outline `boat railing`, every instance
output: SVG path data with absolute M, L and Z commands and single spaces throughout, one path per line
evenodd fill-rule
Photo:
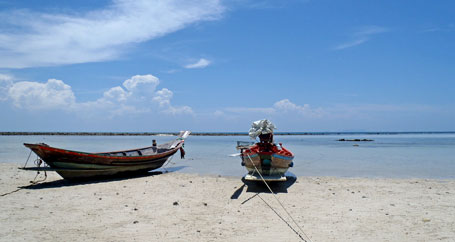
M 246 141 L 237 141 L 237 145 L 236 148 L 239 149 L 247 149 L 254 145 L 255 143 L 256 142 Z

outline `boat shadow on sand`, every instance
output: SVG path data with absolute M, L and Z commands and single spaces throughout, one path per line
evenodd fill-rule
M 255 194 L 264 193 L 271 193 L 268 187 L 261 181 L 248 181 L 243 178 L 242 179 L 243 185 L 236 190 L 234 192 L 231 197 L 231 199 L 238 199 L 238 198 L 246 187 L 246 193 L 257 193 Z M 282 182 L 269 182 L 268 184 L 270 188 L 275 194 L 280 193 L 288 193 L 287 189 L 295 183 L 297 179 L 296 176 L 290 175 L 291 176 L 286 176 L 286 181 Z
M 17 187 L 23 189 L 28 189 L 35 190 L 52 188 L 69 187 L 74 186 L 91 184 L 112 182 L 138 178 L 148 177 L 160 175 L 165 173 L 174 172 L 182 169 L 187 166 L 177 166 L 175 167 L 170 167 L 165 169 L 163 168 L 153 171 L 146 172 L 140 173 L 132 173 L 120 174 L 115 176 L 94 178 L 90 179 L 74 180 L 69 180 L 63 179 L 46 182 L 42 182 L 25 186 Z

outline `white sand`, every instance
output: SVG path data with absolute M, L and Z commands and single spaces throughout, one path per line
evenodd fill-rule
M 63 181 L 57 174 L 51 173 L 44 184 L 22 189 L 0 197 L 1 206 L 0 219 L 0 241 L 283 241 L 298 241 L 299 237 L 265 204 L 268 203 L 290 223 L 292 222 L 264 186 L 244 186 L 240 178 L 207 176 L 177 173 L 171 173 L 105 182 L 74 184 Z M 350 179 L 326 177 L 299 177 L 295 183 L 289 182 L 280 186 L 272 186 L 278 197 L 312 241 L 455 241 L 455 181 L 412 179 Z M 16 164 L 0 164 L 0 194 L 11 192 L 24 185 L 34 178 L 34 172 L 19 171 Z

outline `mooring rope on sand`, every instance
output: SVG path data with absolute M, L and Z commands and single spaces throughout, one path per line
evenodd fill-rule
M 36 180 L 38 176 L 40 173 L 38 170 L 37 173 L 33 181 L 30 181 L 31 184 L 35 185 L 46 180 L 47 178 L 47 174 L 45 170 L 44 172 L 45 177 L 41 180 Z M 6 193 L 0 194 L 0 197 L 6 196 L 12 194 L 21 190 L 25 188 L 23 187 L 16 188 L 18 189 Z M 41 159 L 37 158 L 34 162 L 39 168 L 42 163 Z M 31 155 L 31 150 L 30 152 L 23 168 L 25 168 L 26 167 Z
M 2 194 L 0 194 L 0 197 L 6 196 L 19 191 L 23 189 L 24 188 L 18 188 L 18 189 Z
M 308 239 L 308 241 L 312 242 L 312 241 L 295 220 L 292 216 L 287 210 L 267 183 L 258 169 L 252 160 L 249 154 L 247 154 L 248 157 L 250 161 L 253 165 L 256 171 L 260 176 L 262 180 L 267 187 L 271 193 L 281 206 L 283 209 L 291 219 L 298 228 L 303 235 Z M 263 198 L 259 196 L 277 215 L 281 219 L 299 236 L 299 238 L 306 242 L 307 242 L 307 240 L 303 238 L 301 234 L 296 231 L 277 211 L 266 202 Z

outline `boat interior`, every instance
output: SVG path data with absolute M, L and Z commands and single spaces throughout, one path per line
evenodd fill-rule
M 167 143 L 155 146 L 148 147 L 137 149 L 109 152 L 97 153 L 95 153 L 99 155 L 114 156 L 129 156 L 133 157 L 134 156 L 147 156 L 159 154 L 165 152 L 166 152 L 172 149 L 171 146 L 173 142 L 168 142 L 170 143 Z

